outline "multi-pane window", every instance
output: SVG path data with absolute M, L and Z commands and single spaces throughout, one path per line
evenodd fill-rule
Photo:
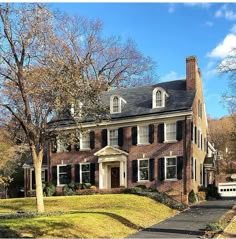
M 81 133 L 80 136 L 81 143 L 80 145 L 81 149 L 90 149 L 90 136 L 89 132 L 83 132 L 85 133 Z
M 119 111 L 119 99 L 116 95 L 113 99 L 113 101 L 112 103 L 114 104 L 112 106 L 113 108 L 112 107 L 113 113 L 118 113 Z
M 80 178 L 80 182 L 83 183 L 90 183 L 90 163 L 83 163 L 85 164 L 81 164 L 80 171 L 80 175 L 81 173 Z
M 112 146 L 117 146 L 118 144 L 118 129 L 111 129 L 113 130 L 109 130 L 109 145 Z
M 177 161 L 176 157 L 168 157 L 170 158 L 165 158 L 165 171 L 166 173 L 165 178 L 168 179 L 176 179 L 177 177 Z
M 145 180 L 149 180 L 149 159 L 141 159 L 139 160 L 138 161 L 138 180 L 140 181 Z
M 204 184 L 203 183 L 203 164 L 200 164 L 200 185 Z
M 68 169 L 67 165 L 58 165 L 58 171 L 57 169 L 58 175 L 58 184 L 61 185 L 67 184 L 70 183 L 70 179 L 68 173 Z
M 160 90 L 159 89 L 156 93 L 156 107 L 162 107 L 162 94 Z
M 176 140 L 176 122 L 172 122 L 168 123 L 165 123 L 165 141 L 171 141 Z
M 138 144 L 145 144 L 149 143 L 149 127 L 147 126 L 138 126 Z

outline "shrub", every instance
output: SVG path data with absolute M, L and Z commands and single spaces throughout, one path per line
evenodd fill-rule
M 164 193 L 152 188 L 147 189 L 143 189 L 139 187 L 132 187 L 134 188 L 126 189 L 122 192 L 125 193 L 129 193 L 148 197 L 169 207 L 173 209 L 180 210 L 180 211 L 186 209 L 188 206 L 182 203 L 175 200 L 165 193 Z
M 44 184 L 43 190 L 44 196 L 52 196 L 54 195 L 56 191 L 56 187 L 53 183 L 47 182 Z
M 211 223 L 206 226 L 206 230 L 209 231 L 222 231 L 223 230 L 223 226 L 218 222 L 219 223 Z
M 188 196 L 188 199 L 190 203 L 194 203 L 198 201 L 198 199 L 197 194 L 193 191 L 195 190 L 191 190 Z
M 134 187 L 137 187 L 143 189 L 147 189 L 146 185 L 137 185 Z

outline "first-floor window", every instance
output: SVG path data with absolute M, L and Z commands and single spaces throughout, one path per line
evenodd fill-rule
M 203 185 L 203 164 L 200 164 L 200 185 Z
M 34 189 L 36 188 L 35 179 L 35 171 L 33 168 L 31 171 L 31 188 Z M 47 176 L 47 169 L 42 169 L 41 171 L 41 175 L 42 183 L 44 183 L 48 180 L 46 180 Z
M 176 139 L 176 122 L 168 122 L 170 123 L 165 123 L 165 141 L 175 141 Z
M 165 169 L 166 175 L 165 175 L 166 177 L 164 178 L 169 179 L 176 179 L 177 177 L 177 161 L 176 157 L 169 157 L 165 158 Z
M 57 169 L 58 175 L 58 184 L 61 185 L 67 184 L 70 183 L 70 179 L 68 170 L 68 166 L 66 165 L 58 165 L 58 171 Z
M 149 128 L 146 124 L 146 126 L 138 126 L 138 144 L 145 144 L 149 143 Z
M 138 162 L 138 181 L 147 180 L 149 180 L 149 159 L 139 159 Z
M 196 181 L 196 160 L 193 156 L 191 159 L 191 164 L 192 168 L 191 172 L 192 170 L 192 179 Z
M 81 173 L 80 178 L 81 179 L 80 182 L 83 183 L 90 183 L 90 163 L 83 163 L 82 165 L 81 163 L 80 171 L 80 175 Z

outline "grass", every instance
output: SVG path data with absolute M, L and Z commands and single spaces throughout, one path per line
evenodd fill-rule
M 53 212 L 62 211 L 66 213 L 62 215 L 41 216 L 29 218 L 5 219 L 1 219 L 0 230 L 0 237 L 4 237 L 4 233 L 15 237 L 73 237 L 96 238 L 100 237 L 113 238 L 122 238 L 134 233 L 138 230 L 159 222 L 176 214 L 176 211 L 149 198 L 135 195 L 119 194 L 107 195 L 73 196 L 55 197 L 51 197 L 45 198 L 45 212 Z M 35 211 L 35 198 L 24 198 L 20 199 L 13 199 L 1 200 L 0 213 L 14 213 L 18 211 Z

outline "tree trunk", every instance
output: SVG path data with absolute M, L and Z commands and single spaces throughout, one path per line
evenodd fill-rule
M 39 151 L 38 156 L 35 150 L 35 148 L 31 148 L 32 155 L 34 164 L 35 172 L 36 191 L 36 197 L 37 211 L 40 212 L 44 212 L 44 203 L 43 196 L 42 179 L 41 174 L 42 168 L 43 150 L 43 149 Z

